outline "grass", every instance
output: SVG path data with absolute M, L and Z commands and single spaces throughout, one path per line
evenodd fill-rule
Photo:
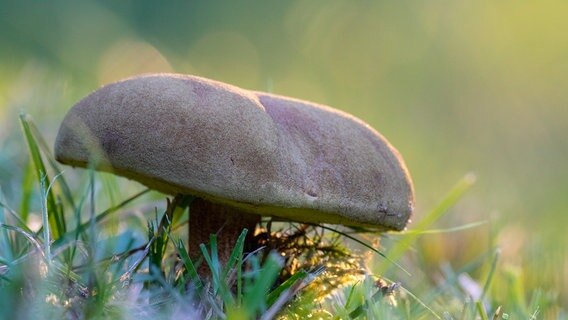
M 269 240 L 256 252 L 244 252 L 245 235 L 255 230 L 244 230 L 235 243 L 228 262 L 222 266 L 218 257 L 216 236 L 211 236 L 209 245 L 201 245 L 202 259 L 193 260 L 188 256 L 183 230 L 187 223 L 189 197 L 170 198 L 163 209 L 147 204 L 148 189 L 117 200 L 119 192 L 109 177 L 87 170 L 80 187 L 72 188 L 63 171 L 53 159 L 49 148 L 30 119 L 24 113 L 19 117 L 31 160 L 21 186 L 21 202 L 16 210 L 0 196 L 0 319 L 65 318 L 168 319 L 175 318 L 242 319 L 524 319 L 559 318 L 567 316 L 557 300 L 541 291 L 527 292 L 518 272 L 500 269 L 498 248 L 494 247 L 459 269 L 443 263 L 438 274 L 427 274 L 420 260 L 409 260 L 422 237 L 435 233 L 458 232 L 478 227 L 483 222 L 442 230 L 431 229 L 475 182 L 474 176 L 468 175 L 458 182 L 438 204 L 408 231 L 399 234 L 367 235 L 365 231 L 329 226 L 263 222 L 261 231 Z M 35 200 L 40 202 L 42 222 L 40 228 L 32 229 L 30 208 Z M 498 275 L 510 283 L 504 294 L 498 297 L 492 287 Z M 206 264 L 212 275 L 210 280 L 199 276 L 199 264 Z M 134 220 L 119 217 L 139 210 L 143 215 L 130 215 Z M 146 225 L 146 228 L 124 228 L 121 224 Z M 371 240 L 379 238 L 391 245 L 379 246 Z M 102 203 L 111 203 L 107 209 L 99 209 Z

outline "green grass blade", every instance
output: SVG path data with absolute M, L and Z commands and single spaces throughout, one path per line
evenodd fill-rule
M 50 181 L 39 149 L 29 124 L 29 117 L 24 113 L 20 113 L 20 121 L 22 128 L 34 166 L 35 166 L 36 176 L 40 185 L 42 179 Z M 59 211 L 53 192 L 51 190 L 47 190 L 48 184 L 43 184 L 41 192 L 46 193 L 47 209 L 50 213 L 49 224 L 54 239 L 57 239 L 66 232 L 66 228 L 63 213 Z
M 483 303 L 481 301 L 477 301 L 479 302 L 476 302 L 476 307 L 479 314 L 482 320 L 489 320 L 488 317 L 488 316 L 483 306 Z
M 34 169 L 33 165 L 31 161 L 27 161 L 23 175 L 22 188 L 22 194 L 20 202 L 19 216 L 23 221 L 27 221 L 30 209 L 30 202 L 31 204 L 34 188 Z
M 219 282 L 225 279 L 220 278 L 222 277 L 222 269 L 221 271 L 222 266 L 220 265 L 218 251 L 217 240 L 217 236 L 213 234 L 210 234 L 209 245 L 210 243 L 210 251 L 211 263 L 210 265 L 212 269 L 210 270 L 213 272 L 217 275 L 216 277 Z
M 405 293 L 417 302 L 419 306 L 428 311 L 434 318 L 438 319 L 442 319 L 442 317 L 435 312 L 435 311 L 419 298 L 409 290 L 401 286 L 400 288 L 405 291 Z
M 32 134 L 37 144 L 43 153 L 46 157 L 46 159 L 53 171 L 58 173 L 62 173 L 63 171 L 55 160 L 55 159 L 51 151 L 51 147 L 47 144 L 37 127 L 33 121 L 28 120 L 28 125 Z M 64 178 L 65 177 L 61 177 L 58 181 L 58 185 L 61 187 L 61 191 L 65 199 L 72 207 L 74 210 L 76 207 L 74 201 L 73 192 L 72 194 L 71 189 Z
M 217 261 L 214 261 L 213 256 L 217 255 L 217 252 L 212 252 L 217 250 L 216 241 L 216 235 L 210 235 L 210 242 L 212 253 L 210 256 L 204 243 L 199 246 L 205 261 L 208 265 L 210 269 L 212 277 L 213 283 L 213 288 L 214 292 L 219 293 L 224 303 L 229 306 L 235 306 L 235 301 L 228 288 L 226 283 L 220 279 L 220 277 L 222 272 L 217 257 Z
M 237 306 L 240 306 L 242 302 L 242 267 L 243 259 L 244 244 L 248 231 L 249 230 L 245 228 L 238 237 L 234 247 L 223 271 L 222 279 L 227 279 L 228 275 L 232 268 L 235 268 L 237 274 L 236 275 L 237 286 L 236 289 L 236 302 Z
M 270 307 L 280 296 L 283 292 L 289 289 L 293 286 L 299 281 L 303 281 L 310 274 L 304 270 L 300 270 L 276 288 L 269 293 L 266 300 L 267 302 L 267 306 Z
M 237 240 L 225 267 L 224 266 L 223 279 L 224 279 L 237 262 L 239 256 L 243 257 L 242 256 L 244 248 L 244 242 L 246 238 L 247 232 L 248 234 L 248 229 L 243 229 L 243 230 L 237 239 Z M 238 265 L 235 267 L 239 267 Z
M 51 242 L 50 227 L 48 222 L 49 220 L 49 214 L 47 206 L 47 195 L 50 189 L 45 187 L 46 184 L 45 177 L 43 177 L 40 182 L 41 190 L 41 208 L 43 229 L 44 245 L 44 250 L 48 266 L 50 265 L 51 261 Z
M 216 289 L 218 285 L 218 281 L 219 281 L 217 277 L 218 275 L 215 271 L 214 265 L 205 244 L 201 243 L 199 247 L 202 253 L 205 263 L 207 263 L 211 270 L 214 283 L 213 282 L 214 289 Z
M 175 241 L 170 237 L 174 242 L 174 246 L 177 253 L 180 257 L 183 264 L 184 264 L 186 273 L 194 284 L 197 291 L 203 287 L 203 283 L 197 272 L 197 270 L 187 252 L 187 250 L 182 240 Z
M 397 235 L 403 236 L 410 235 L 422 235 L 441 234 L 459 232 L 475 228 L 481 226 L 486 225 L 489 221 L 477 221 L 479 222 L 474 222 L 462 225 L 455 227 L 439 229 L 431 229 L 419 231 L 417 230 L 409 230 L 398 233 Z
M 472 173 L 466 175 L 455 184 L 453 188 L 449 191 L 439 204 L 420 221 L 413 226 L 413 233 L 408 234 L 389 250 L 388 254 L 390 261 L 398 261 L 404 254 L 414 243 L 421 233 L 422 233 L 435 222 L 443 216 L 470 188 L 474 184 L 476 179 Z M 379 274 L 383 274 L 391 267 L 388 265 L 382 265 L 382 267 L 378 270 Z
M 358 282 L 351 286 L 349 293 L 346 300 L 345 299 L 345 303 L 343 307 L 345 309 L 349 309 L 351 304 L 353 301 L 354 294 L 356 286 L 361 282 Z
M 418 230 L 425 230 L 431 225 L 443 216 L 451 207 L 455 205 L 460 198 L 472 187 L 476 180 L 476 176 L 472 173 L 468 173 L 458 181 L 446 195 L 440 203 L 420 221 L 417 223 L 413 229 Z
M 255 278 L 251 286 L 246 288 L 243 304 L 244 310 L 251 315 L 255 315 L 260 312 L 264 312 L 267 308 L 266 299 L 270 287 L 271 287 L 278 276 L 283 265 L 282 258 L 273 253 L 270 253 L 266 261 Z
M 492 281 L 494 274 L 496 270 L 498 259 L 499 261 L 500 254 L 500 250 L 496 249 L 494 253 L 490 270 L 485 283 L 483 289 L 481 296 L 480 295 L 479 301 L 482 302 L 486 295 L 488 291 Z
M 242 305 L 243 297 L 243 280 L 242 282 L 243 276 L 243 272 L 242 274 L 243 268 L 243 255 L 241 254 L 242 255 L 238 255 L 237 267 L 236 272 L 237 270 L 237 294 L 237 305 L 240 306 Z

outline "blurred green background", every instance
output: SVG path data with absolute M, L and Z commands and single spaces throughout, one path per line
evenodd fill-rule
M 172 1 L 159 4 L 155 1 L 0 1 L 0 185 L 9 203 L 18 203 L 20 186 L 27 156 L 17 119 L 21 109 L 31 114 L 51 144 L 64 113 L 81 98 L 104 83 L 147 72 L 175 72 L 199 75 L 250 89 L 268 91 L 330 105 L 356 115 L 384 134 L 402 152 L 415 182 L 417 198 L 416 222 L 465 174 L 474 171 L 479 181 L 436 227 L 453 227 L 476 221 L 488 221 L 484 226 L 457 233 L 421 237 L 418 248 L 434 274 L 444 260 L 458 267 L 496 245 L 503 249 L 498 282 L 512 273 L 521 277 L 528 290 L 539 288 L 566 301 L 568 290 L 568 135 L 568 2 L 559 0 L 521 1 L 295 1 Z

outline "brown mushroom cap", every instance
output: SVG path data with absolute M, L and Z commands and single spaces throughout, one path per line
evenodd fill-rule
M 406 226 L 413 208 L 413 187 L 407 170 L 398 152 L 377 132 L 353 116 L 326 106 L 270 94 L 245 90 L 219 82 L 192 76 L 169 74 L 156 74 L 132 78 L 105 86 L 83 99 L 70 110 L 62 124 L 55 143 L 55 156 L 61 163 L 84 167 L 91 161 L 100 169 L 136 180 L 154 189 L 171 194 L 189 194 L 256 214 L 276 216 L 295 221 L 338 224 L 400 230 Z

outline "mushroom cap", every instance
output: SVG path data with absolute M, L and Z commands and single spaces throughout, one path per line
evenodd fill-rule
M 348 114 L 323 105 L 266 93 L 250 91 L 200 77 L 172 74 L 150 74 L 107 85 L 95 91 L 75 105 L 64 119 L 55 142 L 55 156 L 58 161 L 74 166 L 85 167 L 91 162 L 96 168 L 136 180 L 149 187 L 168 194 L 189 194 L 257 214 L 274 216 L 296 221 L 370 227 L 382 230 L 403 230 L 413 210 L 414 195 L 411 179 L 400 155 L 386 139 L 364 122 Z

